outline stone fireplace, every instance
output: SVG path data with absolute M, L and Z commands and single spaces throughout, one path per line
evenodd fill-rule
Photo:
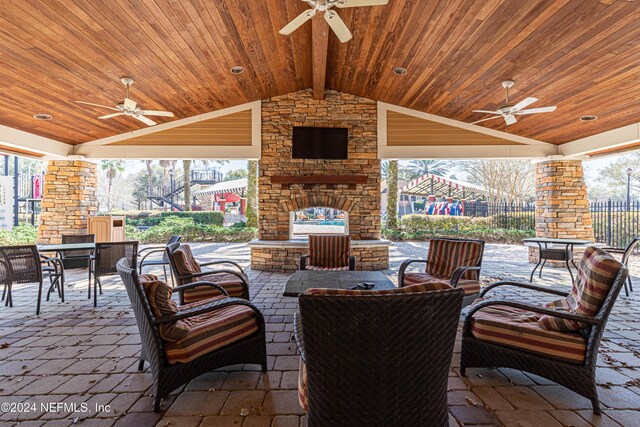
M 358 269 L 373 270 L 388 268 L 388 242 L 380 239 L 381 226 L 380 221 L 380 161 L 377 155 L 377 107 L 375 101 L 334 91 L 327 91 L 324 100 L 313 100 L 311 88 L 293 93 L 264 100 L 262 104 L 262 154 L 259 165 L 258 191 L 259 199 L 259 239 L 251 242 L 251 269 L 278 271 L 291 271 L 296 269 L 299 256 L 306 252 L 306 241 L 290 238 L 292 212 L 311 207 L 320 207 L 346 211 L 348 219 L 348 229 L 352 239 L 352 254 L 358 258 Z M 327 127 L 347 127 L 349 132 L 348 159 L 342 160 L 292 159 L 292 130 L 294 126 Z

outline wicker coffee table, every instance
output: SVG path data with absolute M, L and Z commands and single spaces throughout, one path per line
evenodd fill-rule
M 375 284 L 372 290 L 393 289 L 396 287 L 394 284 L 386 275 L 379 271 L 326 271 L 298 270 L 288 280 L 285 285 L 283 296 L 296 297 L 310 288 L 319 288 L 348 289 L 358 284 L 366 282 Z

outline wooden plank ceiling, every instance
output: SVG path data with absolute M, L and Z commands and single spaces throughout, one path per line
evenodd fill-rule
M 119 78 L 127 74 L 135 79 L 131 96 L 142 108 L 173 111 L 178 119 L 313 86 L 310 22 L 288 37 L 277 34 L 279 29 L 308 7 L 300 0 L 231 1 L 227 0 L 112 0 L 107 8 L 102 0 L 18 1 L 0 0 L 0 124 L 74 144 L 141 129 L 146 125 L 125 117 L 98 121 L 107 110 L 75 104 L 76 99 L 114 106 L 125 94 Z M 510 94 L 515 102 L 529 95 L 540 99 L 533 107 L 557 105 L 556 113 L 523 117 L 508 129 L 499 119 L 481 125 L 544 141 L 563 143 L 636 122 L 640 116 L 640 1 L 554 0 L 391 0 L 387 6 L 341 9 L 337 10 L 355 37 L 343 45 L 330 32 L 326 74 L 326 87 L 470 123 L 485 116 L 470 110 L 496 108 L 505 98 L 500 82 L 508 78 L 517 82 Z M 37 121 L 31 117 L 38 112 L 54 115 L 52 121 Z M 409 73 L 401 77 L 391 73 L 394 66 L 406 67 Z M 597 122 L 579 122 L 579 115 L 598 115 Z M 228 71 L 233 65 L 245 66 L 245 72 L 237 76 Z M 175 119 L 154 118 L 159 124 Z

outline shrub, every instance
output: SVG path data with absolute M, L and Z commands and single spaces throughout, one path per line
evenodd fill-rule
M 127 226 L 127 238 L 130 240 L 137 240 L 143 243 L 164 243 L 173 235 L 182 235 L 182 241 L 189 242 L 247 242 L 257 236 L 257 229 L 246 227 L 232 227 L 226 228 L 209 224 L 197 223 L 192 217 L 168 216 L 157 225 L 153 226 L 146 230 L 136 230 L 132 227 Z
M 523 239 L 535 236 L 535 230 L 519 230 L 497 229 L 456 230 L 446 230 L 442 231 L 432 230 L 413 232 L 399 231 L 383 229 L 382 234 L 383 237 L 393 241 L 426 241 L 434 237 L 446 237 L 459 238 L 478 239 L 493 243 L 498 243 L 521 244 Z
M 164 219 L 169 217 L 190 218 L 197 224 L 207 224 L 217 226 L 223 226 L 224 222 L 224 213 L 216 211 L 199 211 L 179 212 L 165 211 L 167 212 L 147 211 L 116 211 L 109 214 L 118 215 L 124 215 L 127 220 L 127 224 L 135 227 L 144 226 L 152 227 L 160 224 Z
M 37 237 L 37 228 L 30 225 L 19 225 L 21 226 L 16 226 L 11 230 L 0 230 L 0 245 L 20 245 L 35 244 Z

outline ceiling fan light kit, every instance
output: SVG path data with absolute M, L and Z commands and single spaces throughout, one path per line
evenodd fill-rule
M 509 89 L 515 85 L 515 82 L 511 80 L 504 80 L 502 85 L 506 92 L 505 103 L 497 108 L 495 111 L 487 110 L 472 110 L 476 112 L 495 115 L 494 116 L 478 120 L 471 123 L 474 124 L 498 118 L 503 118 L 507 126 L 514 124 L 517 122 L 516 116 L 552 112 L 556 110 L 556 106 L 534 108 L 530 109 L 523 109 L 539 100 L 533 97 L 528 97 L 521 101 L 515 104 L 511 103 L 509 99 Z
M 126 94 L 123 102 L 118 103 L 113 107 L 82 101 L 76 101 L 77 103 L 104 108 L 117 112 L 97 117 L 100 119 L 108 119 L 119 116 L 126 115 L 144 123 L 150 127 L 158 123 L 146 117 L 147 116 L 172 117 L 175 115 L 171 112 L 165 111 L 146 110 L 140 109 L 136 102 L 129 97 L 130 86 L 135 82 L 131 77 L 125 76 L 119 79 L 126 88 Z
M 299 28 L 306 22 L 314 17 L 317 13 L 322 13 L 329 26 L 343 44 L 348 41 L 353 37 L 351 32 L 336 11 L 332 10 L 333 7 L 340 8 L 386 5 L 389 0 L 302 0 L 312 8 L 303 12 L 295 18 L 278 32 L 283 35 L 289 35 Z

